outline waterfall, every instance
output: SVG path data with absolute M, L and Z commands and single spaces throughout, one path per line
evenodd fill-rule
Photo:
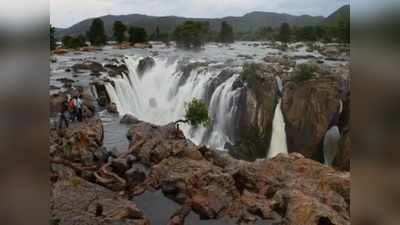
M 283 114 L 281 110 L 281 99 L 279 99 L 279 101 L 276 107 L 274 115 L 271 140 L 267 158 L 269 159 L 272 158 L 281 153 L 285 153 L 286 154 L 288 153 L 287 146 L 286 134 L 285 129 L 285 124 Z
M 331 166 L 335 158 L 338 151 L 338 144 L 341 136 L 339 130 L 337 126 L 334 126 L 330 128 L 325 135 L 323 142 L 324 162 L 326 165 L 330 165 Z
M 213 93 L 209 93 L 212 81 L 217 78 L 221 71 L 211 69 L 206 66 L 202 66 L 195 68 L 188 74 L 184 74 L 179 68 L 177 59 L 172 64 L 169 58 L 154 58 L 156 64 L 143 75 L 139 76 L 136 71 L 138 65 L 141 57 L 125 56 L 125 62 L 129 70 L 129 74 L 110 79 L 114 82 L 115 87 L 109 84 L 106 85 L 106 89 L 110 96 L 112 102 L 116 104 L 121 116 L 127 113 L 130 113 L 141 120 L 158 125 L 164 125 L 183 118 L 185 113 L 185 104 L 189 102 L 194 98 L 205 100 L 207 95 L 211 95 L 211 99 L 209 105 L 209 113 L 212 124 L 207 128 L 202 127 L 194 128 L 186 124 L 182 124 L 181 128 L 185 135 L 196 144 L 204 144 L 222 150 L 227 142 L 233 143 L 231 135 L 235 114 L 237 110 L 237 103 L 240 89 L 232 90 L 232 85 L 240 75 L 236 74 L 217 86 Z M 183 80 L 181 76 L 187 76 Z

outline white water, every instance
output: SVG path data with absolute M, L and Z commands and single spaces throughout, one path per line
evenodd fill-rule
M 288 152 L 287 148 L 287 144 L 285 128 L 285 124 L 283 114 L 281 110 L 281 99 L 280 99 L 276 107 L 274 115 L 273 124 L 273 128 L 270 145 L 267 158 L 269 159 L 272 158 L 281 153 L 287 154 Z
M 106 85 L 107 92 L 109 93 L 111 101 L 115 103 L 121 116 L 127 113 L 131 113 L 138 119 L 158 125 L 164 125 L 183 118 L 185 111 L 185 104 L 195 98 L 204 100 L 207 94 L 210 85 L 213 79 L 217 77 L 221 71 L 211 71 L 204 67 L 193 69 L 185 82 L 180 84 L 182 72 L 177 70 L 179 62 L 169 63 L 167 59 L 154 58 L 156 63 L 154 67 L 141 76 L 136 73 L 136 69 L 140 59 L 128 56 L 125 61 L 129 70 L 129 78 L 126 76 L 121 76 L 117 78 L 111 78 L 115 84 L 115 88 L 109 84 Z M 187 125 L 182 125 L 181 127 L 186 136 L 192 140 L 195 144 L 205 144 L 218 149 L 223 149 L 227 142 L 232 142 L 230 135 L 231 129 L 233 123 L 234 115 L 237 109 L 236 105 L 237 98 L 239 94 L 239 90 L 232 91 L 232 85 L 239 75 L 234 75 L 217 87 L 212 96 L 209 105 L 209 113 L 212 124 L 209 128 L 200 127 L 194 128 Z
M 337 126 L 334 126 L 330 128 L 325 135 L 323 143 L 324 161 L 325 164 L 331 166 L 337 154 L 338 150 L 338 144 L 341 136 L 339 130 Z

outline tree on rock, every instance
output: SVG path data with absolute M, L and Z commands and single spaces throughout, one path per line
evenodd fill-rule
M 118 43 L 123 43 L 121 42 L 125 41 L 125 32 L 127 31 L 127 27 L 120 21 L 116 21 L 113 26 L 113 35 L 115 39 Z
M 86 41 L 84 36 L 82 35 L 77 36 L 77 37 L 67 35 L 62 38 L 62 44 L 64 48 L 73 49 L 75 49 L 86 46 Z
M 191 103 L 186 104 L 186 110 L 184 119 L 176 121 L 175 124 L 177 124 L 181 122 L 183 123 L 187 123 L 195 127 L 201 125 L 206 126 L 209 124 L 210 118 L 209 120 L 208 110 L 208 106 L 202 101 L 195 98 L 190 102 Z
M 279 34 L 278 36 L 278 40 L 282 42 L 286 43 L 290 42 L 291 38 L 291 29 L 288 23 L 283 23 L 280 28 Z
M 106 44 L 107 40 L 107 38 L 105 32 L 104 25 L 103 21 L 99 18 L 95 18 L 97 19 L 94 19 L 88 32 L 87 31 L 87 36 L 92 45 L 97 46 L 101 46 Z
M 233 27 L 226 22 L 225 21 L 223 22 L 222 23 L 220 32 L 219 37 L 220 42 L 227 43 L 233 43 L 234 41 L 234 34 Z
M 132 44 L 139 43 L 143 43 L 147 42 L 148 37 L 145 29 L 141 27 L 130 27 L 129 30 L 129 40 Z

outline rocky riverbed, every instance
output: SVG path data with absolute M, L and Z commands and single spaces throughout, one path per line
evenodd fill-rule
M 180 89 L 187 89 L 189 81 L 206 78 L 204 100 L 216 111 L 211 111 L 213 125 L 208 129 L 201 131 L 184 127 L 178 132 L 172 123 L 151 123 L 152 119 L 138 113 L 143 118 L 137 118 L 130 113 L 121 115 L 121 102 L 110 94 L 110 88 L 119 89 L 123 78 L 129 87 L 133 87 L 135 73 L 143 79 L 153 76 L 158 79 L 156 72 L 172 71 L 168 65 L 173 65 L 180 54 L 167 49 L 152 49 L 160 55 L 168 55 L 165 69 L 160 70 L 160 59 L 149 56 L 153 54 L 144 49 L 134 53 L 142 56 L 135 68 L 130 57 L 133 53 L 128 50 L 107 49 L 91 53 L 71 52 L 56 57 L 52 69 L 50 97 L 50 128 L 49 152 L 51 159 L 51 215 L 53 224 L 269 224 L 317 225 L 332 224 L 338 225 L 350 224 L 350 173 L 351 143 L 349 123 L 350 117 L 350 79 L 347 54 L 340 45 L 320 46 L 310 53 L 298 45 L 293 44 L 286 53 L 265 45 L 238 44 L 234 47 L 207 46 L 205 53 L 186 53 L 197 60 L 178 60 L 176 76 L 178 98 Z M 57 118 L 62 102 L 68 96 L 82 95 L 85 121 L 72 123 L 69 128 L 57 129 Z M 287 154 L 280 154 L 271 159 L 266 159 L 274 130 L 274 115 L 280 101 L 287 143 Z M 332 165 L 324 165 L 324 142 L 327 131 L 334 126 L 338 127 L 340 136 Z M 205 142 L 196 142 L 199 133 L 204 140 L 215 138 L 216 132 L 228 142 L 220 149 L 216 149 Z M 148 100 L 149 114 L 158 111 L 161 103 L 159 98 L 153 97 Z M 252 55 L 231 60 L 235 55 L 256 48 Z M 224 110 L 229 111 L 229 120 L 234 123 L 221 122 L 228 114 Z M 193 85 L 195 94 L 198 87 Z M 301 66 L 305 61 L 308 67 Z

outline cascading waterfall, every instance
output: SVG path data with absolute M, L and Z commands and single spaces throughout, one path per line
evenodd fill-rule
M 331 166 L 337 154 L 338 150 L 338 144 L 341 136 L 339 130 L 337 126 L 334 126 L 329 129 L 325 135 L 323 142 L 324 162 L 326 165 L 330 165 Z
M 184 75 L 182 71 L 178 70 L 178 61 L 171 63 L 169 59 L 154 58 L 156 64 L 142 75 L 137 74 L 136 70 L 141 58 L 137 57 L 127 56 L 125 62 L 129 70 L 129 74 L 120 76 L 116 78 L 110 78 L 114 83 L 115 88 L 110 84 L 106 84 L 106 89 L 110 96 L 111 101 L 115 103 L 121 116 L 127 113 L 129 113 L 141 120 L 158 125 L 165 125 L 169 123 L 183 118 L 185 111 L 185 104 L 195 98 L 205 100 L 206 96 L 212 81 L 218 76 L 220 71 L 215 71 L 202 67 L 192 70 L 184 83 L 180 79 Z M 232 90 L 232 85 L 239 76 L 237 74 L 232 76 L 216 88 L 212 95 L 209 105 L 209 113 L 212 124 L 209 128 L 198 127 L 194 128 L 182 123 L 181 128 L 186 136 L 196 144 L 204 144 L 222 150 L 227 142 L 233 143 L 229 134 L 233 123 L 234 115 L 237 110 L 237 103 L 240 90 Z
M 327 165 L 331 166 L 338 152 L 339 147 L 339 143 L 341 136 L 338 126 L 336 125 L 343 110 L 343 104 L 342 100 L 339 100 L 339 108 L 337 114 L 333 117 L 335 118 L 333 124 L 336 124 L 332 126 L 331 126 L 326 133 L 324 137 L 323 143 L 324 163 Z
M 281 153 L 287 154 L 288 153 L 285 127 L 285 123 L 283 115 L 281 108 L 281 99 L 279 99 L 278 103 L 275 109 L 272 127 L 272 133 L 271 138 L 270 145 L 267 156 L 268 159 L 272 158 Z M 283 89 L 283 84 L 281 78 L 278 76 L 276 76 L 276 81 L 280 96 L 282 95 Z
M 279 101 L 276 107 L 273 120 L 273 126 L 271 140 L 267 158 L 269 159 L 272 158 L 281 153 L 285 153 L 286 154 L 288 153 L 287 146 L 286 138 L 285 125 L 283 114 L 281 110 L 281 99 L 279 99 Z

